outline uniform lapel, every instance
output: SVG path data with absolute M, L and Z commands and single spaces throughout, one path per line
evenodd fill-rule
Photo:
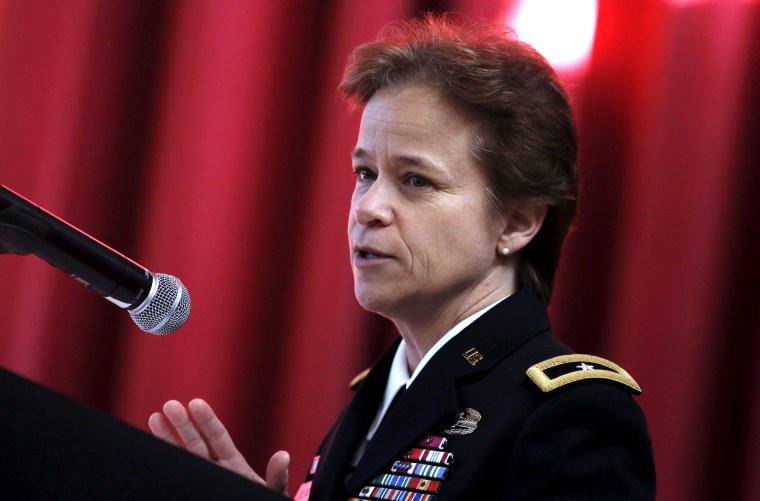
M 349 471 L 350 463 L 359 444 L 366 434 L 379 406 L 386 385 L 388 372 L 398 345 L 397 341 L 375 365 L 368 375 L 358 388 L 354 396 L 338 422 L 337 427 L 331 431 L 333 436 L 324 456 L 320 458 L 317 471 L 312 485 L 310 499 L 330 501 L 338 498 L 337 493 L 344 488 L 346 475 Z
M 385 419 L 366 449 L 358 465 L 346 483 L 345 497 L 361 488 L 370 477 L 401 452 L 408 448 L 422 432 L 434 426 L 442 415 L 454 413 L 457 408 L 455 386 L 451 380 L 441 380 L 439 387 L 430 391 L 429 384 L 418 385 L 416 380 L 405 392 L 392 411 Z
M 356 468 L 346 482 L 343 499 L 362 488 L 384 466 L 405 452 L 437 424 L 465 408 L 457 399 L 457 380 L 487 370 L 533 336 L 549 328 L 544 305 L 532 289 L 523 289 L 498 305 L 477 320 L 449 342 L 435 355 L 405 393 L 377 431 Z M 476 361 L 477 357 L 468 359 L 464 354 L 473 348 L 482 358 Z M 387 378 L 387 368 L 383 373 L 383 378 Z M 377 407 L 377 402 L 372 410 L 373 415 Z M 367 425 L 361 433 L 366 433 Z

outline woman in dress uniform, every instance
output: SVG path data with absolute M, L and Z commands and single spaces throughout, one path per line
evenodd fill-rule
M 641 390 L 623 369 L 603 358 L 574 354 L 552 335 L 546 313 L 562 243 L 574 218 L 577 188 L 577 137 L 569 101 L 550 66 L 533 49 L 491 26 L 459 26 L 449 19 L 431 17 L 398 25 L 379 40 L 356 48 L 350 59 L 340 90 L 364 111 L 352 160 L 356 181 L 348 222 L 348 237 L 357 301 L 366 309 L 391 319 L 401 338 L 356 383 L 356 394 L 323 442 L 295 499 L 329 501 L 350 499 L 457 500 L 514 499 L 654 499 L 655 483 L 651 445 L 643 414 L 632 396 Z M 288 454 L 281 450 L 271 458 L 264 481 L 243 459 L 207 403 L 195 399 L 186 407 L 173 400 L 149 419 L 152 433 L 287 495 Z

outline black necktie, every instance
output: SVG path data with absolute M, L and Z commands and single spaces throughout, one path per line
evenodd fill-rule
M 406 389 L 406 385 L 402 385 L 397 391 L 387 409 L 381 420 L 380 424 L 377 429 L 378 430 L 380 429 L 386 420 L 387 417 L 400 399 Z M 359 446 L 359 453 L 355 455 L 353 464 L 351 464 L 349 468 L 348 473 L 345 478 L 347 479 L 350 474 L 353 470 L 363 454 L 367 443 L 366 436 L 362 441 Z

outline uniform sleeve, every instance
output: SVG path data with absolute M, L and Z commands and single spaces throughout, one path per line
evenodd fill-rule
M 551 392 L 526 422 L 517 439 L 512 457 L 504 499 L 531 500 L 537 499 L 590 500 L 649 500 L 655 498 L 655 474 L 651 443 L 642 411 L 629 393 L 613 385 L 602 382 L 582 382 Z

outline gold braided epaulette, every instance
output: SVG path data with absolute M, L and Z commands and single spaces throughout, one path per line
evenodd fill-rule
M 369 373 L 371 368 L 367 368 L 352 379 L 349 386 L 351 390 L 356 390 L 359 385 L 366 377 Z
M 530 367 L 526 372 L 529 378 L 544 392 L 549 392 L 571 383 L 589 379 L 603 379 L 620 383 L 637 394 L 641 394 L 641 388 L 627 372 L 611 361 L 591 355 L 572 354 L 554 357 Z

